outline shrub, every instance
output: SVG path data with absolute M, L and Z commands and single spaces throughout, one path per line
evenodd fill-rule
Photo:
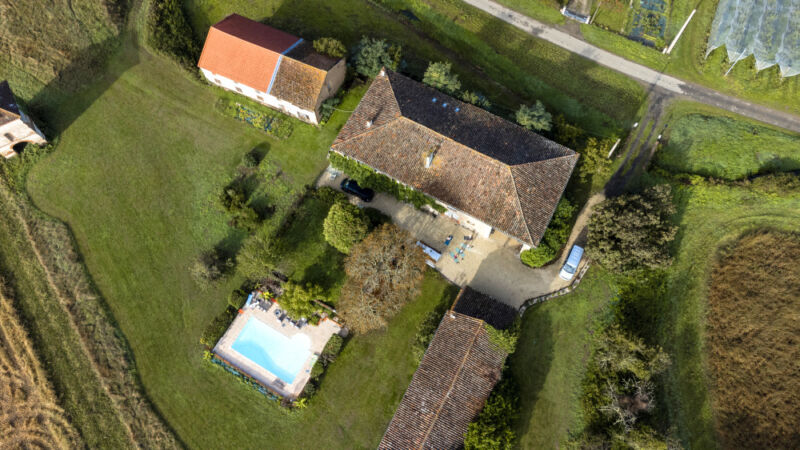
M 369 230 L 369 220 L 364 212 L 356 206 L 346 202 L 337 202 L 330 209 L 323 223 L 323 234 L 327 242 L 341 252 L 346 254 L 350 252 L 351 247 L 365 238 Z
M 440 212 L 444 212 L 445 208 L 440 205 L 432 198 L 418 191 L 401 184 L 386 176 L 378 173 L 368 166 L 334 152 L 329 153 L 329 160 L 331 165 L 347 174 L 348 176 L 358 182 L 359 186 L 371 188 L 376 191 L 387 193 L 400 201 L 412 204 L 417 208 L 427 205 Z
M 251 168 L 258 166 L 259 162 L 257 157 L 255 153 L 251 151 L 245 154 L 242 159 L 242 164 L 244 167 Z
M 337 202 L 348 202 L 348 197 L 343 192 L 336 190 L 330 187 L 325 186 L 321 187 L 313 192 L 314 197 L 330 206 L 331 206 Z
M 190 266 L 190 272 L 193 278 L 198 282 L 202 284 L 220 279 L 233 265 L 233 262 L 222 257 L 216 249 L 214 249 L 201 253 Z
M 380 226 L 387 223 L 392 223 L 392 220 L 390 216 L 385 214 L 379 210 L 375 208 L 367 207 L 362 210 L 366 216 L 369 222 L 369 226 L 370 230 L 371 230 Z
M 572 219 L 577 209 L 565 196 L 560 201 L 538 247 L 524 251 L 520 255 L 521 261 L 528 266 L 536 268 L 541 267 L 545 265 L 554 259 L 560 250 L 568 241 L 571 230 Z
M 322 37 L 324 38 L 317 39 L 312 42 L 313 48 L 319 53 L 335 58 L 340 58 L 344 57 L 346 53 L 346 49 L 342 42 L 336 39 L 329 37 Z
M 477 92 L 465 91 L 461 94 L 461 98 L 464 102 L 469 103 L 484 109 L 490 109 L 491 105 L 490 101 L 483 95 Z
M 336 106 L 342 101 L 336 97 L 331 97 L 323 102 L 321 105 L 320 114 L 320 125 L 323 125 L 327 123 L 332 115 Z
M 519 388 L 507 370 L 505 375 L 492 391 L 483 408 L 473 422 L 469 424 L 468 430 L 465 436 L 464 445 L 466 450 L 489 450 L 504 449 L 509 450 L 513 448 L 516 438 L 513 426 L 519 412 Z
M 237 313 L 237 308 L 227 307 L 226 310 L 214 318 L 204 331 L 200 339 L 201 343 L 210 348 L 213 348 L 231 324 Z
M 492 345 L 508 354 L 514 353 L 518 339 L 520 328 L 520 322 L 518 318 L 509 328 L 502 330 L 497 329 L 486 323 L 484 323 L 484 327 L 487 333 L 489 340 Z
M 641 267 L 654 268 L 662 268 L 668 266 L 672 260 L 669 253 L 669 245 L 675 237 L 678 228 L 670 223 L 670 217 L 675 211 L 675 207 L 671 200 L 671 187 L 665 184 L 651 187 L 639 194 L 628 194 L 608 199 L 597 206 L 592 215 L 589 225 L 587 253 L 608 269 L 619 272 Z
M 245 241 L 240 252 L 237 256 L 237 261 L 239 269 L 243 274 L 249 277 L 258 278 L 268 273 L 273 269 L 281 254 L 281 250 L 280 241 L 274 237 L 269 227 L 260 227 L 250 236 Z
M 200 47 L 194 38 L 194 34 L 179 0 L 155 0 L 151 3 L 147 22 L 148 28 L 148 43 L 155 50 L 173 59 L 187 70 L 196 73 L 195 65 L 199 57 Z
M 331 336 L 329 340 L 326 344 L 320 355 L 320 359 L 325 366 L 335 361 L 336 358 L 340 352 L 344 343 L 344 339 L 337 334 Z
M 579 147 L 584 135 L 584 131 L 579 127 L 569 123 L 566 119 L 563 114 L 559 114 L 555 119 L 554 123 L 555 127 L 555 140 L 563 145 L 574 149 L 575 148 Z
M 308 284 L 303 286 L 289 280 L 283 287 L 284 291 L 278 300 L 281 308 L 287 312 L 289 316 L 296 320 L 303 317 L 308 318 L 312 317 L 319 308 L 313 301 L 324 298 L 322 289 L 318 286 Z
M 261 220 L 258 214 L 247 202 L 247 197 L 240 179 L 235 181 L 225 188 L 223 192 L 220 196 L 220 202 L 223 207 L 231 216 L 231 225 L 235 227 L 251 231 L 257 227 Z
M 344 266 L 347 279 L 341 291 L 339 310 L 350 328 L 356 332 L 365 332 L 385 326 L 388 320 L 396 314 L 406 302 L 417 295 L 426 265 L 423 253 L 416 248 L 415 239 L 407 232 L 389 224 L 385 224 L 373 231 L 361 242 L 353 246 Z
M 385 40 L 371 38 L 363 36 L 356 49 L 353 59 L 353 65 L 357 73 L 370 78 L 375 77 L 383 66 L 392 70 L 397 70 L 401 61 L 402 50 L 401 46 L 388 44 Z
M 461 85 L 457 75 L 451 72 L 452 67 L 452 63 L 436 62 L 431 62 L 425 72 L 422 82 L 438 90 L 447 94 L 453 95 L 460 89 Z
M 603 175 L 607 174 L 611 166 L 611 159 L 608 158 L 608 154 L 613 144 L 611 139 L 599 140 L 592 137 L 587 140 L 586 146 L 580 153 L 579 166 L 578 171 L 580 180 L 585 183 L 592 175 Z
M 441 320 L 442 314 L 439 310 L 435 311 L 430 311 L 420 322 L 417 327 L 417 331 L 412 346 L 412 351 L 418 364 L 420 363 L 430 343 Z
M 552 126 L 551 122 L 552 118 L 551 114 L 547 112 L 543 104 L 537 100 L 535 104 L 530 106 L 522 105 L 515 114 L 516 121 L 522 126 L 527 129 L 535 131 L 549 131 Z
M 217 110 L 223 114 L 245 123 L 277 139 L 284 139 L 290 137 L 293 131 L 293 127 L 292 120 L 280 113 L 243 98 L 236 101 L 221 98 L 217 103 Z

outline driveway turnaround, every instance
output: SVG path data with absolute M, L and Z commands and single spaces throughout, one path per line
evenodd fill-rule
M 695 101 L 707 104 L 767 123 L 800 133 L 800 117 L 726 95 L 693 83 L 689 83 L 636 63 L 596 47 L 566 33 L 510 9 L 491 0 L 464 0 L 464 2 L 488 13 L 536 37 L 552 43 L 571 52 L 578 54 L 599 64 L 613 69 L 650 86 L 655 86 L 672 93 L 687 96 Z

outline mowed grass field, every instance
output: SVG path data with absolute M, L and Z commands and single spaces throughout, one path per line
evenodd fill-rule
M 721 251 L 711 275 L 708 314 L 708 354 L 712 399 L 716 415 L 716 427 L 722 448 L 797 448 L 800 444 L 798 421 L 800 414 L 800 268 L 800 235 L 767 230 L 749 232 Z
M 581 385 L 592 349 L 592 334 L 605 321 L 610 320 L 610 305 L 616 294 L 613 277 L 598 266 L 591 268 L 575 292 L 532 307 L 525 312 L 517 350 L 510 360 L 509 364 L 520 386 L 521 412 L 516 431 L 519 437 L 518 446 L 526 449 L 557 448 L 566 443 L 571 434 L 579 434 L 583 427 L 581 396 Z
M 670 106 L 667 115 L 671 122 L 665 134 L 665 143 L 657 155 L 657 164 L 671 171 L 697 174 L 730 180 L 740 179 L 763 172 L 778 172 L 800 170 L 800 135 L 779 129 L 768 127 L 754 121 L 745 120 L 732 114 L 722 114 L 717 110 L 688 102 L 680 102 Z M 670 116 L 676 119 L 671 121 Z

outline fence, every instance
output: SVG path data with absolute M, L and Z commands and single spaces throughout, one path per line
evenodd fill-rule
M 579 272 L 575 280 L 568 286 L 553 292 L 526 300 L 520 308 L 519 311 L 520 316 L 522 316 L 528 307 L 541 303 L 549 299 L 567 294 L 573 291 L 580 283 L 584 275 L 590 266 L 591 265 L 588 260 Z

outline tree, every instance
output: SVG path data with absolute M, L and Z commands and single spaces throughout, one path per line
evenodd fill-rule
M 308 284 L 304 286 L 289 280 L 283 287 L 284 292 L 278 299 L 280 307 L 291 317 L 296 320 L 303 317 L 309 318 L 320 308 L 312 301 L 324 298 L 323 291 L 319 286 Z
M 401 46 L 388 44 L 385 40 L 370 38 L 364 36 L 358 45 L 353 60 L 353 64 L 357 73 L 367 77 L 375 77 L 383 66 L 396 71 L 401 61 L 402 50 Z
M 416 247 L 415 240 L 409 233 L 390 224 L 384 224 L 373 231 L 361 242 L 352 247 L 350 254 L 345 261 L 344 267 L 347 279 L 342 289 L 338 309 L 348 325 L 353 331 L 361 333 L 386 326 L 388 320 L 419 292 L 419 285 L 423 277 L 425 268 L 425 259 L 423 253 Z
M 662 268 L 672 264 L 668 246 L 675 237 L 677 227 L 670 224 L 669 218 L 676 211 L 671 199 L 671 187 L 665 184 L 651 187 L 639 194 L 622 195 L 607 200 L 598 205 L 592 215 L 589 226 L 587 253 L 607 268 L 619 272 L 642 267 L 655 268 Z
M 543 104 L 537 100 L 533 106 L 521 105 L 515 116 L 517 122 L 522 126 L 527 129 L 535 131 L 549 131 L 552 126 L 551 122 L 552 118 L 551 114 L 547 112 Z
M 370 221 L 366 214 L 359 208 L 347 202 L 338 201 L 330 209 L 323 223 L 323 234 L 327 242 L 341 252 L 346 254 L 350 252 L 352 246 L 365 238 L 369 230 Z
M 553 260 L 556 256 L 558 252 L 566 243 L 569 237 L 571 230 L 572 218 L 578 208 L 565 197 L 559 201 L 556 209 L 539 245 L 535 248 L 524 251 L 520 254 L 521 261 L 528 266 L 536 268 L 541 267 Z
M 452 65 L 451 63 L 437 62 L 431 62 L 426 70 L 422 82 L 445 93 L 452 95 L 457 92 L 461 85 L 457 75 L 451 72 Z
M 554 120 L 555 134 L 555 140 L 563 145 L 572 148 L 577 148 L 583 137 L 584 131 L 577 126 L 569 123 L 566 119 L 563 114 L 559 114 Z
M 324 38 L 317 39 L 312 42 L 313 48 L 319 53 L 335 58 L 340 58 L 344 57 L 346 53 L 346 49 L 342 42 L 336 39 L 329 37 L 322 37 Z
M 465 102 L 469 103 L 484 109 L 487 109 L 491 107 L 490 101 L 483 95 L 477 92 L 468 91 L 464 91 L 461 96 L 461 99 Z
M 593 137 L 587 140 L 587 144 L 580 153 L 581 157 L 579 161 L 579 177 L 583 183 L 590 177 L 594 175 L 603 175 L 607 173 L 611 165 L 611 160 L 607 157 L 612 144 L 612 140 L 599 140 Z
M 464 443 L 465 450 L 495 450 L 500 449 L 509 450 L 513 448 L 516 438 L 513 425 L 518 415 L 519 407 L 519 389 L 510 374 L 507 370 L 500 382 L 496 385 L 481 411 L 473 422 L 469 424 Z

